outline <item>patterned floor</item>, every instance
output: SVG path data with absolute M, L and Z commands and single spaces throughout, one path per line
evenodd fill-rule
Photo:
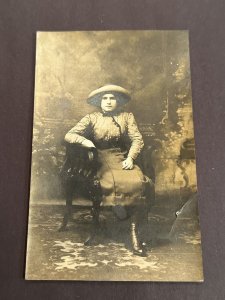
M 134 256 L 130 250 L 128 234 L 128 221 L 117 221 L 110 211 L 104 212 L 101 217 L 101 221 L 104 225 L 106 230 L 100 244 L 96 246 L 84 246 L 83 241 L 87 238 L 90 228 L 91 217 L 87 209 L 78 210 L 73 216 L 73 220 L 69 225 L 69 230 L 65 232 L 58 232 L 63 212 L 63 206 L 59 206 L 42 205 L 40 206 L 32 206 L 30 218 L 29 234 L 26 273 L 26 278 L 36 280 L 40 279 L 67 280 L 80 280 L 149 281 L 202 281 L 202 266 L 201 255 L 200 234 L 196 220 L 187 219 L 178 219 L 174 224 L 171 231 L 172 224 L 170 219 L 154 212 L 149 215 L 149 227 L 145 229 L 148 236 L 149 243 L 148 250 L 148 257 L 142 257 Z

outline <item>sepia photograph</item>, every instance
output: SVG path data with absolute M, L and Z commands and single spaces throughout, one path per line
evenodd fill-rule
M 36 32 L 36 53 L 33 132 L 30 191 L 25 278 L 29 280 L 132 281 L 203 282 L 201 239 L 199 220 L 195 149 L 188 30 L 122 30 L 120 31 L 102 31 Z

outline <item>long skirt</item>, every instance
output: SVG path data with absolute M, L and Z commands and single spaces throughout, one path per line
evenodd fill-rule
M 126 170 L 122 169 L 122 163 L 125 159 L 125 153 L 116 147 L 112 149 L 99 150 L 98 153 L 99 161 L 100 165 L 98 173 L 103 194 L 103 198 L 102 205 L 111 206 L 119 205 L 124 206 L 131 205 L 133 206 L 143 204 L 145 201 L 145 191 L 146 179 L 139 167 L 136 164 L 132 170 Z

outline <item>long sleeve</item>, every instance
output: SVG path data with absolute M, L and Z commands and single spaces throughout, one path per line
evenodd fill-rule
M 132 157 L 134 160 L 136 159 L 138 155 L 141 151 L 144 145 L 143 139 L 141 134 L 138 128 L 133 114 L 131 113 L 129 113 L 128 119 L 127 123 L 128 135 L 131 141 L 131 146 L 129 151 L 128 156 Z
M 90 131 L 91 123 L 90 115 L 87 115 L 81 119 L 66 135 L 65 137 L 65 141 L 72 143 L 82 144 L 84 140 L 86 140 L 85 136 L 87 136 Z

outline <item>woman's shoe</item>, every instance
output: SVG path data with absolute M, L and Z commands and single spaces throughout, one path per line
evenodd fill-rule
M 89 237 L 88 237 L 84 243 L 84 246 L 91 246 L 98 245 L 99 243 L 99 236 L 97 232 L 92 233 Z
M 133 254 L 136 255 L 140 256 L 145 257 L 147 256 L 146 245 L 144 242 L 140 242 L 138 238 L 137 229 L 137 225 L 135 223 L 131 223 L 131 242 Z

